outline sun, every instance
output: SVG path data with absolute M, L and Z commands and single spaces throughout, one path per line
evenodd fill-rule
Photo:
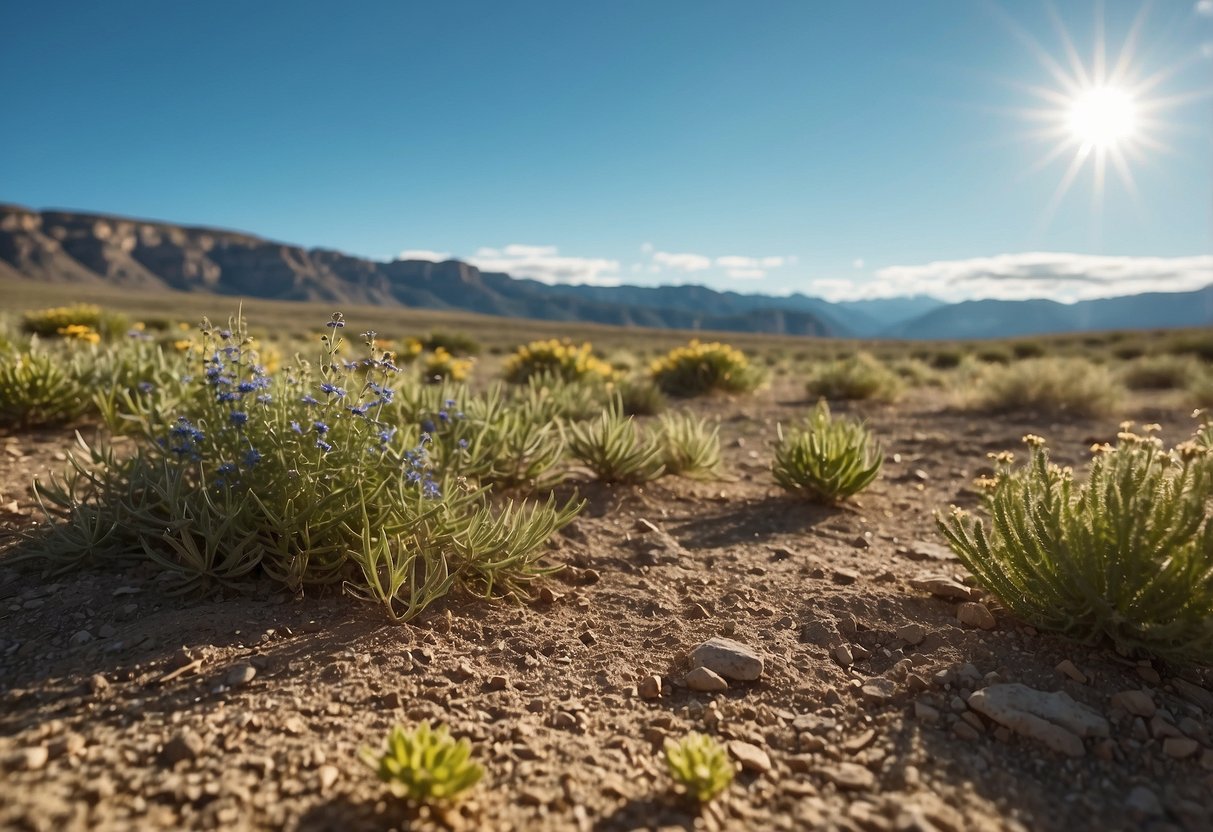
M 1083 91 L 1072 100 L 1068 112 L 1068 128 L 1073 138 L 1086 146 L 1106 149 L 1118 147 L 1124 142 L 1132 139 L 1138 127 L 1138 106 L 1131 93 L 1115 86 L 1099 86 Z

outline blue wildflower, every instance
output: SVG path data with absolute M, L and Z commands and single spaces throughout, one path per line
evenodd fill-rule
M 217 473 L 224 475 L 235 474 L 238 470 L 234 463 L 225 463 L 217 468 Z
M 262 455 L 255 448 L 251 448 L 244 454 L 244 464 L 249 467 L 252 467 L 262 460 Z
M 309 394 L 303 396 L 300 401 L 305 404 L 312 405 L 318 405 L 319 401 Z
M 469 445 L 469 441 L 465 438 L 461 438 L 458 442 L 458 447 L 462 449 L 466 449 Z
M 317 439 L 316 443 L 316 447 L 327 453 L 333 449 L 332 445 L 322 439 Z
M 325 423 L 321 421 L 316 421 L 313 425 L 315 432 L 323 436 L 330 430 L 329 426 Z
M 229 416 L 230 422 L 237 427 L 242 426 L 248 422 L 248 414 L 242 411 L 233 411 Z
M 145 381 L 138 383 L 138 390 L 146 394 L 155 391 L 155 385 L 150 382 Z
M 261 394 L 256 397 L 256 402 L 263 404 L 268 404 L 272 402 L 273 398 L 271 394 Z
M 296 421 L 290 421 L 290 427 L 292 431 L 298 434 L 302 434 L 302 429 L 300 423 Z
M 336 395 L 339 398 L 343 397 L 348 393 L 344 388 L 338 387 L 330 383 L 325 382 L 320 385 L 320 389 L 324 392 L 332 395 Z

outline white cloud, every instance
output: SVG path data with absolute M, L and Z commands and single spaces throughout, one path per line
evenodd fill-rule
M 770 256 L 756 257 L 733 255 L 716 257 L 715 264 L 719 267 L 729 269 L 768 269 L 781 267 L 791 259 L 780 256 Z
M 1213 17 L 1213 0 L 1198 0 L 1194 7 L 1197 14 L 1205 16 Z
M 654 245 L 650 242 L 643 242 L 640 248 L 641 252 L 646 254 L 650 253 L 654 251 Z
M 439 252 L 431 250 L 419 249 L 408 249 L 401 251 L 397 257 L 398 260 L 421 260 L 435 262 L 444 262 L 452 258 L 450 252 Z
M 482 247 L 473 256 L 466 258 L 467 262 L 486 272 L 505 272 L 516 278 L 528 278 L 549 284 L 578 284 L 615 285 L 619 283 L 620 264 L 617 260 L 568 256 L 561 256 L 557 246 L 540 246 L 517 244 L 510 244 L 501 249 Z
M 941 261 L 915 266 L 893 266 L 877 269 L 874 280 L 861 282 L 844 279 L 816 280 L 810 286 L 810 290 L 830 300 L 891 297 L 928 293 L 944 301 L 990 298 L 1012 300 L 1044 298 L 1067 302 L 1150 292 L 1192 291 L 1213 283 L 1213 255 L 1165 258 L 1157 257 L 1104 256 L 1049 252 L 1035 252 L 951 261 Z
M 726 270 L 726 274 L 731 278 L 737 279 L 752 280 L 761 279 L 766 276 L 766 271 L 762 269 L 742 268 L 735 268 Z
M 863 258 L 857 258 L 852 261 L 852 267 L 855 269 L 861 269 L 865 267 L 865 262 Z
M 1207 58 L 1213 58 L 1213 41 L 1202 43 L 1201 50 L 1202 57 Z
M 703 255 L 691 253 L 672 253 L 660 251 L 654 251 L 651 258 L 657 265 L 679 271 L 694 272 L 705 270 L 711 267 L 713 260 Z

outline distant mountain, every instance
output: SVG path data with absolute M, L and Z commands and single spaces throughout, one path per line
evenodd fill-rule
M 240 232 L 70 211 L 37 211 L 0 203 L 0 279 L 24 278 L 58 283 L 101 284 L 140 290 L 167 290 L 265 298 L 461 310 L 501 316 L 664 328 L 863 338 L 950 339 L 987 338 L 1094 329 L 1213 326 L 1213 287 L 1186 294 L 1150 294 L 1065 305 L 1049 301 L 973 301 L 949 305 L 927 295 L 834 303 L 797 293 L 785 296 L 721 292 L 701 286 L 615 287 L 549 285 L 500 273 L 483 273 L 472 265 L 454 260 L 441 263 L 414 260 L 379 262 L 326 249 L 292 246 Z

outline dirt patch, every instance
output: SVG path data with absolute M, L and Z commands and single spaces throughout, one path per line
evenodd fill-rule
M 1046 435 L 1062 463 L 1079 463 L 1091 442 L 1114 440 L 1115 420 L 1061 421 L 1027 417 L 990 419 L 950 411 L 926 392 L 895 406 L 860 407 L 891 457 L 880 480 L 851 505 L 829 509 L 793 502 L 774 487 L 768 469 L 775 424 L 804 414 L 810 404 L 780 386 L 756 396 L 694 405 L 719 417 L 731 482 L 705 483 L 667 479 L 643 488 L 584 485 L 588 508 L 552 545 L 552 559 L 568 564 L 532 607 L 457 597 L 412 626 L 391 626 L 375 609 L 328 591 L 292 599 L 268 583 L 252 583 L 244 595 L 168 598 L 155 572 L 48 575 L 0 559 L 0 827 L 19 829 L 675 829 L 1205 829 L 1213 811 L 1213 700 L 1208 674 L 1133 661 L 1031 630 L 991 604 L 994 629 L 963 625 L 957 616 L 963 593 L 937 598 L 919 578 L 964 578 L 935 533 L 932 510 L 977 502 L 971 483 L 992 451 L 1018 447 L 1025 432 Z M 469 799 L 447 813 L 411 812 L 389 796 L 356 757 L 360 745 L 378 745 L 392 723 L 434 719 L 471 738 L 488 774 Z M 965 703 L 975 689 L 1011 682 L 1066 694 L 1108 720 L 1108 736 L 1087 738 L 1080 756 L 1065 756 L 983 717 Z M 758 747 L 768 759 L 743 751 L 747 766 L 724 799 L 700 814 L 671 796 L 659 752 L 664 742 L 693 730 Z M 61 465 L 70 431 L 0 437 L 0 534 L 12 557 L 15 531 L 36 519 L 27 485 L 32 476 Z M 716 634 L 739 640 L 765 657 L 762 677 L 714 695 L 690 691 L 683 682 L 691 648 Z M 1134 415 L 1163 423 L 1167 439 L 1186 437 L 1192 425 L 1184 409 L 1141 401 Z M 644 699 L 637 685 L 650 674 L 662 677 L 660 696 Z

